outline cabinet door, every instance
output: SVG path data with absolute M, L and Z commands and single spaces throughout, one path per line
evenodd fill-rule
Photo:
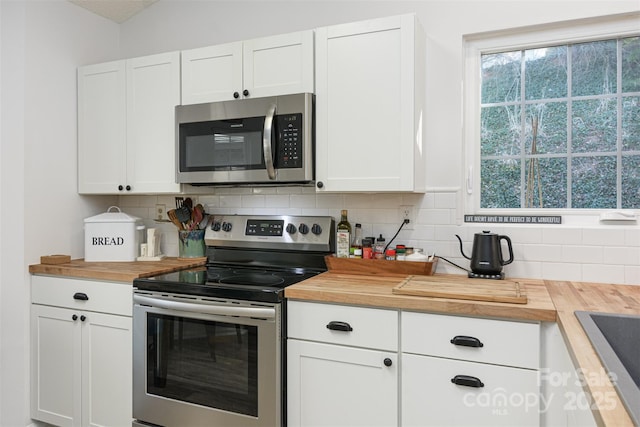
M 314 68 L 313 31 L 305 31 L 244 41 L 243 50 L 244 87 L 248 92 L 248 97 L 256 97 L 273 96 L 306 92 L 314 93 Z
M 180 185 L 176 183 L 175 172 L 176 168 L 175 127 L 175 106 L 180 103 L 180 52 L 173 52 L 127 60 L 127 181 L 132 193 L 173 193 L 180 192 Z
M 402 353 L 402 426 L 409 426 L 503 426 L 538 426 L 540 421 L 540 395 L 538 385 L 538 372 L 534 370 L 515 368 Z M 478 378 L 482 383 L 482 388 L 452 383 L 452 379 L 459 375 Z
M 398 424 L 397 365 L 397 353 L 370 350 L 288 339 L 287 391 L 288 419 L 288 426 L 393 426 Z M 385 366 L 385 359 L 389 359 L 391 366 Z
M 85 320 L 81 323 L 82 333 L 82 426 L 120 426 L 131 425 L 132 417 L 132 318 L 91 312 L 84 312 Z
M 39 420 L 59 426 L 79 426 L 81 417 L 81 332 L 78 318 L 72 319 L 75 312 L 72 310 L 33 304 L 31 310 L 31 418 Z
M 82 194 L 113 194 L 118 192 L 118 187 L 126 184 L 126 101 L 125 60 L 81 67 L 78 70 L 78 192 Z
M 423 165 L 421 116 L 423 112 L 419 102 L 423 95 L 424 72 L 418 70 L 424 50 L 415 48 L 421 39 L 416 36 L 416 23 L 413 14 L 321 28 L 316 31 L 316 90 L 317 146 L 316 181 L 324 183 L 319 191 L 418 191 L 424 188 Z
M 193 104 L 234 99 L 233 93 L 237 93 L 242 97 L 242 42 L 232 43 L 182 51 L 182 105 Z

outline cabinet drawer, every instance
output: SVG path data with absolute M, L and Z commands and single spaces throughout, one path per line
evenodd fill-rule
M 128 283 L 94 281 L 64 277 L 41 276 L 35 275 L 31 277 L 32 291 L 32 303 L 53 306 L 69 308 L 79 310 L 101 312 L 126 316 L 132 316 L 132 285 Z M 88 299 L 77 299 L 84 297 L 80 294 L 85 294 Z
M 434 314 L 410 312 L 402 312 L 402 351 L 405 352 L 503 365 L 539 369 L 540 337 L 539 323 L 528 323 Z
M 397 351 L 398 347 L 398 311 L 390 310 L 294 301 L 288 301 L 288 337 L 293 338 L 360 347 Z
M 486 426 L 539 426 L 540 403 L 537 381 L 537 371 L 425 356 L 402 354 L 402 426 L 450 426 L 463 425 Z M 480 385 L 475 379 L 482 383 L 481 387 L 457 384 L 452 381 L 457 375 L 459 383 L 465 380 L 460 376 L 465 376 L 468 384 Z

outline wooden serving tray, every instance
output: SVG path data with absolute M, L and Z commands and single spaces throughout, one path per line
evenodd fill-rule
M 433 261 L 424 262 L 408 261 L 396 261 L 376 259 L 340 258 L 331 255 L 325 257 L 325 261 L 328 268 L 331 272 L 360 275 L 392 275 L 396 274 L 407 275 L 431 275 L 435 273 L 438 257 L 434 258 Z
M 519 304 L 526 304 L 528 300 L 525 287 L 523 283 L 516 281 L 467 278 L 441 277 L 410 276 L 401 283 L 392 289 L 392 293 L 396 294 L 418 296 L 483 301 L 499 302 Z

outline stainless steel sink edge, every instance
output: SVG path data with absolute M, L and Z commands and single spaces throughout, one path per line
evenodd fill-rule
M 620 314 L 583 311 L 575 311 L 574 313 L 584 330 L 601 362 L 607 371 L 607 373 L 615 373 L 617 380 L 612 382 L 628 412 L 635 426 L 640 426 L 640 389 L 636 384 L 631 376 L 628 372 L 611 346 L 609 342 L 591 316 L 591 315 L 628 316 Z M 605 396 L 594 396 L 594 398 L 606 403 Z M 631 315 L 629 316 L 640 318 L 640 316 L 635 316 Z

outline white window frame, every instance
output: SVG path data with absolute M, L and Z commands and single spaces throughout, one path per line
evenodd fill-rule
M 640 13 L 634 12 L 586 19 L 567 21 L 467 35 L 463 37 L 464 72 L 463 91 L 463 131 L 465 164 L 463 182 L 465 213 L 470 214 L 552 215 L 561 215 L 566 218 L 590 216 L 598 216 L 604 212 L 610 212 L 616 209 L 548 209 L 544 208 L 492 209 L 480 207 L 480 148 L 481 55 L 516 50 L 537 48 L 552 45 L 592 41 L 610 38 L 636 36 L 640 35 Z M 627 210 L 640 216 L 640 209 Z

